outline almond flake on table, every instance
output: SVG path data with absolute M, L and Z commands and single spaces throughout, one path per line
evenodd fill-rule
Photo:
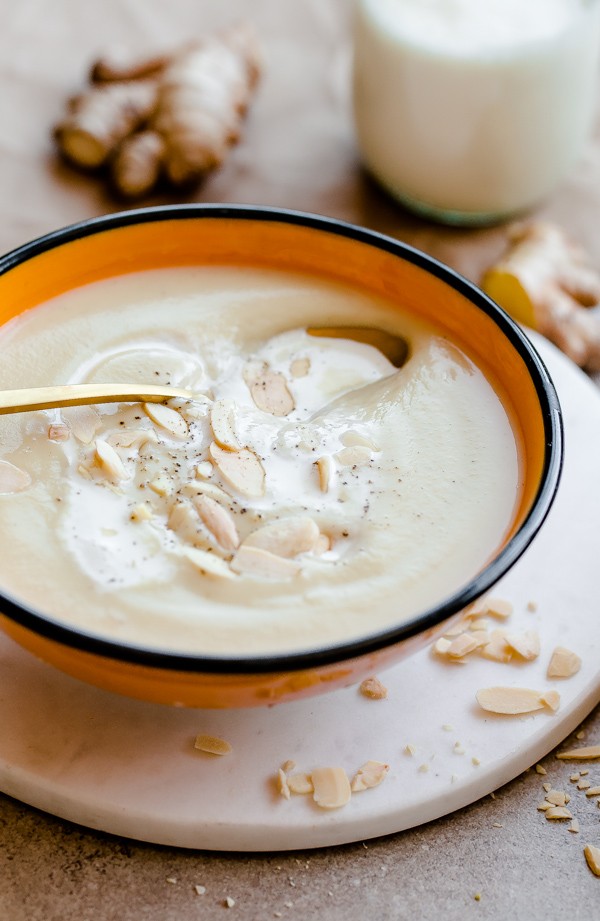
M 598 877 L 600 877 L 600 847 L 588 844 L 584 848 L 584 855 L 591 871 Z
M 581 760 L 585 761 L 590 760 L 600 759 L 600 745 L 594 745 L 560 752 L 556 754 L 556 758 L 562 760 Z

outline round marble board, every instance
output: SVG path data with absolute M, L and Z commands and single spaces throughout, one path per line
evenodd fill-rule
M 516 632 L 533 627 L 541 635 L 542 653 L 536 661 L 515 666 L 474 658 L 461 665 L 445 663 L 424 650 L 379 675 L 388 689 L 387 700 L 368 700 L 354 687 L 305 701 L 255 710 L 219 711 L 176 709 L 136 701 L 87 686 L 39 662 L 0 635 L 0 789 L 15 798 L 83 826 L 153 843 L 214 850 L 269 851 L 336 845 L 396 832 L 428 821 L 463 807 L 515 777 L 559 743 L 600 700 L 600 613 L 597 536 L 600 519 L 600 395 L 596 387 L 555 349 L 538 338 L 534 339 L 555 380 L 565 415 L 567 448 L 564 475 L 554 507 L 538 538 L 493 593 L 514 603 L 510 626 Z M 309 796 L 280 797 L 273 782 L 279 766 L 291 758 L 299 771 L 325 766 L 343 766 L 351 776 L 368 759 L 388 762 L 391 770 L 381 786 L 355 795 L 343 809 L 321 810 Z M 559 712 L 542 711 L 522 717 L 504 717 L 483 713 L 474 700 L 478 688 L 501 684 L 561 691 Z M 584 661 L 578 675 L 551 684 L 546 677 L 547 659 L 556 644 L 578 651 Z M 193 741 L 198 733 L 214 734 L 231 742 L 233 752 L 223 758 L 194 750 Z

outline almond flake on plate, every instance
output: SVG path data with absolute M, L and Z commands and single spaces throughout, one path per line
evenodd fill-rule
M 176 410 L 162 403 L 143 403 L 143 409 L 147 416 L 157 425 L 164 430 L 168 432 L 178 439 L 183 439 L 187 437 L 189 433 L 189 428 L 187 423 L 180 413 Z
M 545 693 L 526 688 L 504 687 L 498 686 L 479 690 L 476 694 L 476 698 L 480 706 L 486 711 L 506 715 L 517 715 L 537 711 L 547 705 L 542 698 L 547 699 L 552 692 Z
M 297 795 L 303 795 L 312 793 L 314 791 L 314 787 L 310 774 L 303 772 L 298 772 L 287 777 L 287 782 L 290 792 Z
M 348 803 L 351 797 L 351 789 L 348 777 L 344 769 L 340 767 L 325 767 L 316 769 L 310 774 L 314 789 L 313 797 L 316 804 L 322 808 L 330 809 L 342 807 Z
M 506 643 L 520 656 L 527 661 L 531 661 L 537 658 L 540 652 L 540 639 L 538 633 L 532 629 L 521 634 L 506 634 Z
M 568 678 L 575 674 L 579 671 L 581 664 L 581 659 L 577 654 L 566 648 L 560 646 L 555 648 L 552 653 L 547 672 L 548 678 Z
M 223 449 L 230 451 L 237 451 L 242 447 L 238 439 L 235 429 L 235 405 L 232 401 L 226 400 L 219 400 L 212 405 L 210 412 L 210 421 L 215 441 Z
M 254 452 L 248 449 L 236 451 L 225 450 L 213 442 L 210 446 L 209 451 L 214 462 L 224 479 L 243 495 L 249 498 L 257 498 L 263 496 L 265 492 L 265 471 L 259 459 Z
M 351 791 L 356 792 L 363 791 L 377 786 L 383 781 L 389 770 L 389 765 L 378 761 L 370 760 L 361 766 L 351 781 Z

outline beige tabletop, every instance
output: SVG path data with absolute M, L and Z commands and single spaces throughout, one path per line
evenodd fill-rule
M 0 252 L 66 224 L 119 209 L 122 205 L 107 196 L 101 182 L 73 172 L 56 158 L 50 128 L 61 115 L 65 99 L 81 87 L 89 63 L 100 50 L 118 43 L 140 52 L 170 47 L 246 16 L 256 25 L 264 48 L 265 74 L 240 143 L 224 165 L 186 201 L 259 203 L 322 213 L 382 231 L 421 248 L 475 280 L 505 245 L 505 227 L 457 232 L 412 217 L 386 196 L 361 170 L 354 141 L 349 96 L 350 0 L 168 0 L 104 0 L 94 4 L 80 0 L 0 0 Z M 102 921 L 161 921 L 220 918 L 225 911 L 243 919 L 425 919 L 586 919 L 599 916 L 600 883 L 587 868 L 582 854 L 585 840 L 600 845 L 600 810 L 587 810 L 580 835 L 551 826 L 537 810 L 543 777 L 532 770 L 485 799 L 436 822 L 384 839 L 312 852 L 271 855 L 211 855 L 125 841 L 70 825 L 0 795 L 0 920 L 5 921 Z M 539 213 L 558 222 L 600 262 L 600 122 L 578 166 Z M 542 762 L 554 786 L 568 784 L 570 769 L 551 754 Z M 600 742 L 600 711 L 596 710 L 580 728 L 588 742 Z

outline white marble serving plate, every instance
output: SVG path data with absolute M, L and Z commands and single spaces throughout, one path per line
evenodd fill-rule
M 218 711 L 176 709 L 136 701 L 87 686 L 43 664 L 0 634 L 0 790 L 24 802 L 87 827 L 154 843 L 215 850 L 268 851 L 335 845 L 400 831 L 463 807 L 515 777 L 559 743 L 600 700 L 600 566 L 598 536 L 600 525 L 600 395 L 596 387 L 557 351 L 536 337 L 536 342 L 555 380 L 565 415 L 567 459 L 558 498 L 537 540 L 493 592 L 515 604 L 510 624 L 516 631 L 535 627 L 543 638 L 539 660 L 517 666 L 473 659 L 462 665 L 445 664 L 424 650 L 380 675 L 389 692 L 388 700 L 372 702 L 351 688 L 305 701 L 256 710 Z M 339 764 L 352 774 L 368 758 L 390 763 L 389 775 L 380 787 L 353 796 L 346 808 L 329 811 L 318 808 L 309 796 L 295 796 L 288 802 L 277 794 L 273 778 L 280 764 L 292 758 L 300 770 Z M 498 684 L 547 689 L 555 686 L 561 693 L 560 710 L 514 718 L 485 714 L 474 701 L 477 688 Z M 550 652 L 558 643 L 577 651 L 584 661 L 578 674 L 568 680 L 549 682 L 545 675 Z M 201 732 L 217 735 L 231 742 L 234 752 L 222 758 L 194 750 L 194 737 Z M 414 756 L 404 752 L 407 743 L 415 747 Z M 526 608 L 531 600 L 538 604 L 535 613 Z

